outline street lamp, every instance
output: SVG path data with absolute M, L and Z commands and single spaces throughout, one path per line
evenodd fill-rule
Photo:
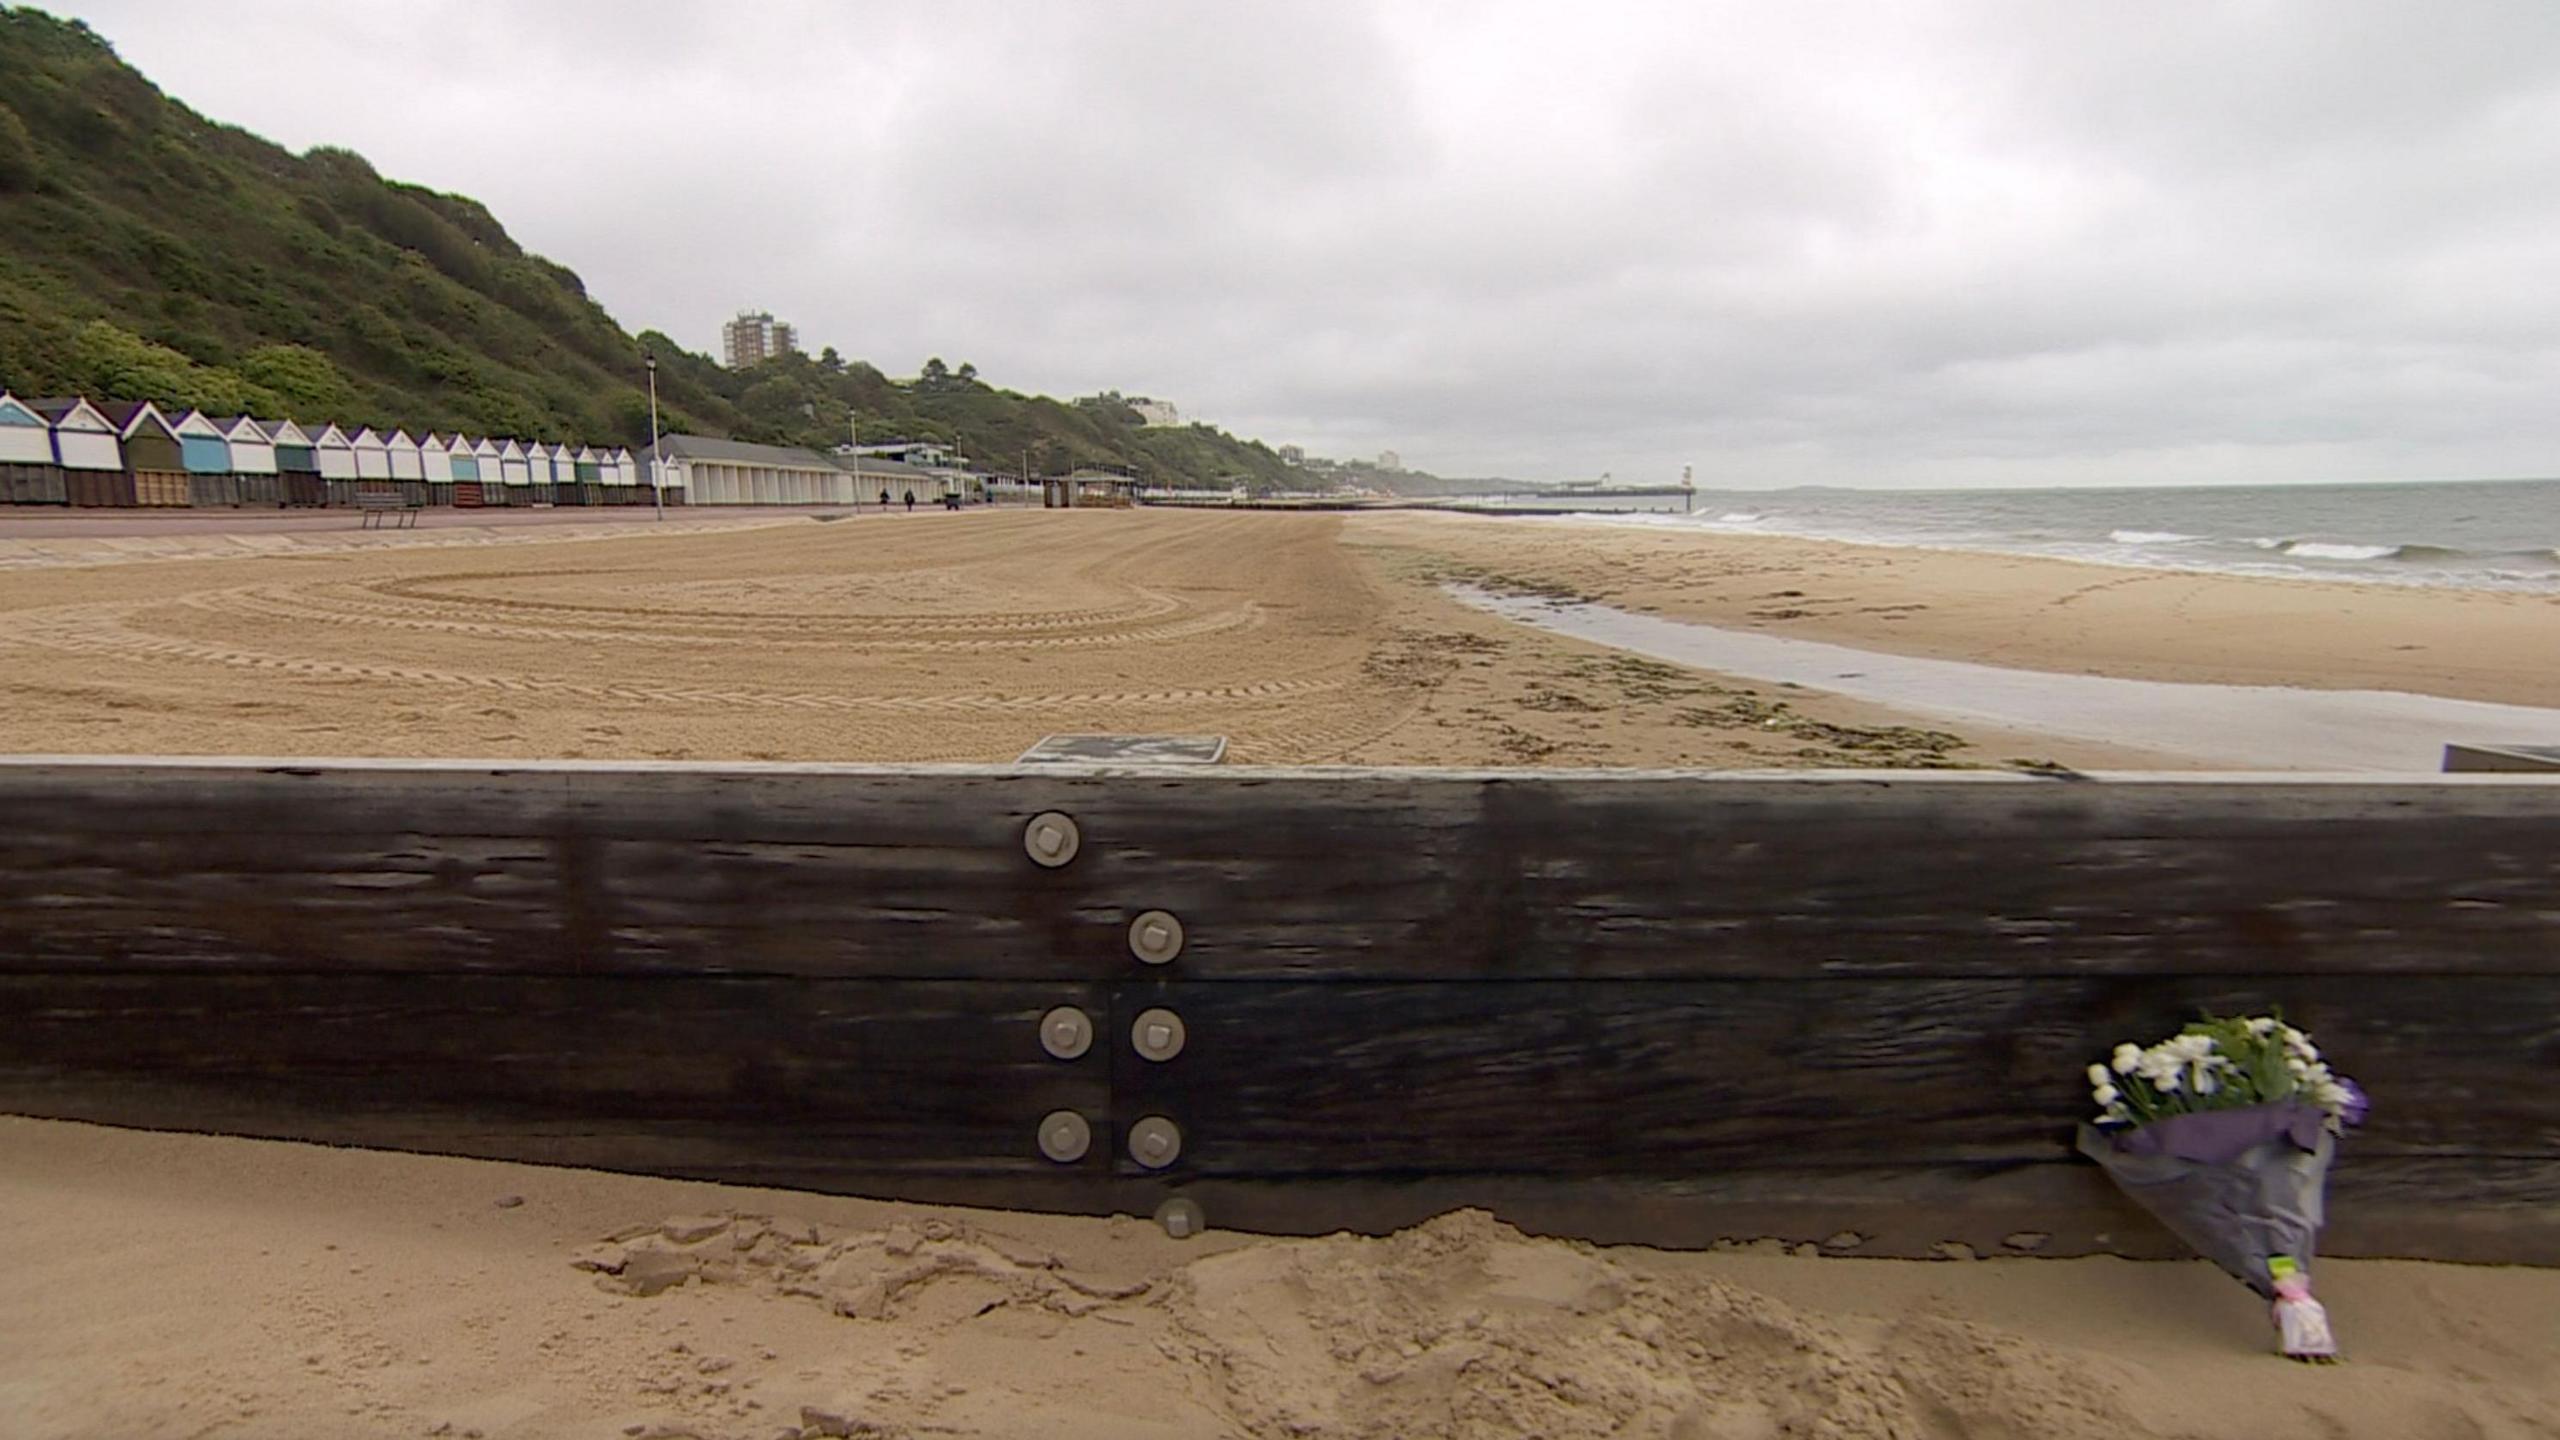
M 659 426 L 657 394 L 655 380 L 657 365 L 653 352 L 644 351 L 644 365 L 647 372 L 651 423 L 652 483 L 656 520 L 663 523 L 664 456 Z

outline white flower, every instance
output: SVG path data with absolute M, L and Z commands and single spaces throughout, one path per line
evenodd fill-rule
M 2196 1092 L 2201 1095 L 2215 1094 L 2219 1087 L 2214 1071 L 2210 1068 L 2201 1064 L 2193 1068 L 2193 1085 Z
M 2102 1107 L 2114 1108 L 2121 1097 L 2118 1089 L 2111 1084 L 2097 1086 L 2093 1092 L 2093 1100 Z
M 2090 1084 L 2094 1087 L 2104 1087 L 2112 1083 L 2111 1073 L 2105 1065 L 2093 1064 L 2086 1071 Z
M 2263 1038 L 2274 1033 L 2280 1023 L 2271 1017 L 2252 1017 L 2246 1021 L 2246 1028 L 2252 1036 Z
M 2176 1093 L 2181 1087 L 2182 1069 L 2173 1066 L 2156 1076 L 2146 1075 L 2156 1089 L 2164 1093 Z
M 2143 1052 L 2141 1048 L 2129 1043 L 2117 1045 L 2113 1053 L 2112 1068 L 2119 1075 L 2130 1074 L 2141 1064 Z

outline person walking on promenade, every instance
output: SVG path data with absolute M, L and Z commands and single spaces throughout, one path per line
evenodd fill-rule
M 911 514 L 915 504 L 915 497 L 913 492 L 910 488 L 904 495 L 905 510 Z

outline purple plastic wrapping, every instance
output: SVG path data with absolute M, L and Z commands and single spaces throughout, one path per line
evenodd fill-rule
M 2297 1100 L 2236 1109 L 2170 1117 L 2131 1129 L 2080 1127 L 2078 1149 L 2098 1162 L 2124 1192 L 2198 1252 L 2262 1295 L 2275 1298 L 2269 1260 L 2289 1255 L 2307 1278 L 2324 1218 L 2325 1183 L 2336 1145 L 2319 1109 Z

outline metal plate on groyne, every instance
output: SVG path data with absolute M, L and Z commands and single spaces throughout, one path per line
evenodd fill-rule
M 122 1124 L 330 1141 L 888 1196 L 1142 1215 L 1186 1197 L 1217 1227 L 1379 1230 L 1472 1202 L 1535 1229 L 1674 1244 L 1766 1236 L 1906 1255 L 1952 1243 L 2044 1253 L 2173 1251 L 2069 1149 L 2089 1060 L 2209 1008 L 2281 1006 L 2376 1096 L 2336 1175 L 2332 1248 L 2345 1253 L 2560 1262 L 2560 897 L 2560 779 L 2156 777 L 2075 783 L 2005 776 L 874 767 L 0 760 L 0 1110 Z M 1077 837 L 1071 863 L 1048 864 L 1028 838 L 1044 823 Z

